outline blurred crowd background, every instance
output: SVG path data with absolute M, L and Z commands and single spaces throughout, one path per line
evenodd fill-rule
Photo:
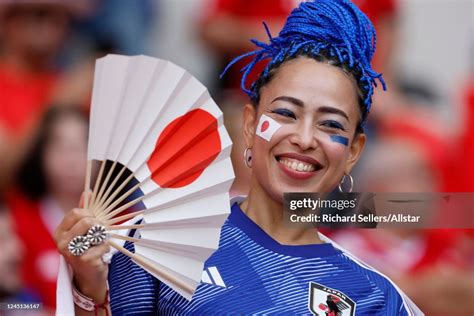
M 56 278 L 59 258 L 52 235 L 65 212 L 77 206 L 83 187 L 85 174 L 89 109 L 95 59 L 109 53 L 146 54 L 170 60 L 187 69 L 206 85 L 224 112 L 227 127 L 235 144 L 232 152 L 237 177 L 231 194 L 245 194 L 248 187 L 249 172 L 242 161 L 244 147 L 241 135 L 241 109 L 248 99 L 239 89 L 240 75 L 237 66 L 220 81 L 219 74 L 230 59 L 253 48 L 249 38 L 267 40 L 261 21 L 266 21 L 273 35 L 278 34 L 286 16 L 298 2 L 293 0 L 138 0 L 16 1 L 0 0 L 0 302 L 43 302 L 44 308 L 39 314 L 48 315 L 54 313 Z M 375 24 L 378 35 L 374 69 L 383 73 L 389 87 L 387 92 L 377 90 L 367 130 L 369 145 L 354 173 L 355 191 L 392 192 L 474 192 L 474 4 L 473 0 L 354 0 Z M 474 235 L 472 229 L 416 230 L 398 229 L 332 231 L 330 236 L 363 260 L 391 277 L 427 315 L 474 315 Z

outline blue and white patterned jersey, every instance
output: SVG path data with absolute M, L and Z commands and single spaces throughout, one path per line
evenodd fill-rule
M 279 244 L 243 213 L 236 202 L 229 216 L 222 228 L 219 247 L 206 262 L 201 282 L 190 302 L 133 263 L 129 258 L 118 252 L 113 257 L 109 272 L 109 280 L 112 315 L 149 314 L 166 315 L 241 315 L 260 314 L 283 315 L 423 315 L 412 302 L 385 277 L 338 248 L 331 243 L 292 246 Z M 124 246 L 133 252 L 133 245 L 127 242 Z

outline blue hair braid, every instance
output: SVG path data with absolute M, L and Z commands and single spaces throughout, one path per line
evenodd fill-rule
M 303 54 L 316 59 L 323 57 L 335 59 L 350 70 L 356 77 L 357 82 L 363 91 L 363 102 L 365 107 L 362 120 L 363 123 L 370 111 L 374 89 L 377 85 L 376 80 L 380 81 L 385 91 L 387 86 L 381 75 L 373 70 L 370 64 L 376 48 L 376 35 L 374 27 L 366 15 L 349 0 L 315 0 L 302 3 L 292 11 L 278 37 L 272 37 L 267 25 L 263 23 L 270 42 L 266 43 L 254 39 L 250 40 L 258 49 L 237 57 L 229 63 L 221 74 L 221 78 L 234 64 L 252 55 L 254 59 L 241 69 L 243 73 L 241 81 L 241 88 L 254 102 L 258 97 L 258 87 L 254 81 L 248 90 L 246 85 L 247 77 L 258 62 L 267 59 L 271 59 L 260 75 L 259 81 L 264 81 L 269 76 L 270 70 L 288 59 Z

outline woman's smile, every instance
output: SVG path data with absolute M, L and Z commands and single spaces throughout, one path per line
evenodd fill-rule
M 302 155 L 295 153 L 285 153 L 280 155 L 274 156 L 277 162 L 280 169 L 288 176 L 295 179 L 307 179 L 312 177 L 316 175 L 317 171 L 321 170 L 323 167 L 318 161 L 311 157 Z

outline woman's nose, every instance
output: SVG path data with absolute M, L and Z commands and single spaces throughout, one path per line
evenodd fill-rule
M 317 147 L 317 143 L 312 125 L 310 124 L 301 124 L 294 134 L 290 140 L 296 145 L 300 147 L 303 151 L 316 148 Z

